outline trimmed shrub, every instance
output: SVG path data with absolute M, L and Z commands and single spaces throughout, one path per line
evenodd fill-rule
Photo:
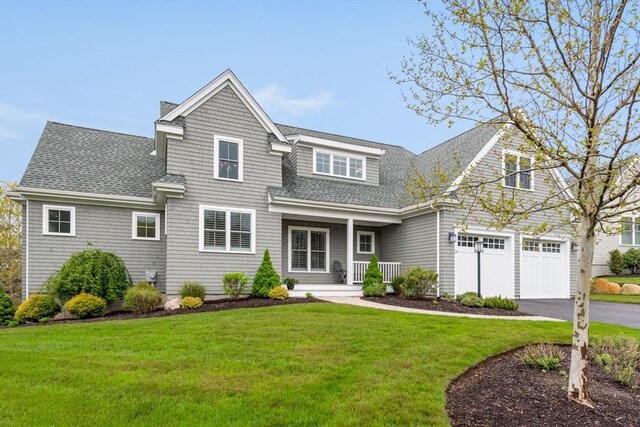
M 475 292 L 473 292 L 469 291 L 471 292 L 466 292 L 458 295 L 456 296 L 456 300 L 459 302 L 463 301 L 461 300 L 468 296 L 472 296 L 476 297 L 479 295 Z
M 405 297 L 410 298 L 423 298 L 436 293 L 437 289 L 438 275 L 435 271 L 425 269 L 418 266 L 407 271 L 405 275 L 405 280 L 402 286 L 402 292 Z
M 72 255 L 54 275 L 50 277 L 46 285 L 47 292 L 63 303 L 83 292 L 98 296 L 109 302 L 121 298 L 132 283 L 129 273 L 122 259 L 113 253 L 94 249 L 90 249 Z
M 507 298 L 503 298 L 499 296 L 494 297 L 489 297 L 484 299 L 484 307 L 489 308 L 495 308 L 513 311 L 517 311 L 520 305 L 515 301 Z
M 466 296 L 460 300 L 460 304 L 461 304 L 468 307 L 480 307 L 478 308 L 484 307 L 484 300 L 476 295 L 468 295 Z
M 522 359 L 528 366 L 545 371 L 550 371 L 559 369 L 563 355 L 559 347 L 552 344 L 533 344 L 525 347 L 523 352 Z
M 15 313 L 15 319 L 19 322 L 36 322 L 43 321 L 51 318 L 60 312 L 60 306 L 51 295 L 35 293 L 33 294 L 18 307 Z
M 610 284 L 607 279 L 603 278 L 597 278 L 592 282 L 591 287 L 591 292 L 597 294 L 608 294 L 609 292 L 609 284 Z
M 0 287 L 0 325 L 7 325 L 13 321 L 16 310 L 16 308 L 11 297 Z
M 394 278 L 391 284 L 394 294 L 401 297 L 404 296 L 403 291 L 403 286 L 406 279 L 407 278 L 403 275 L 399 275 Z
M 288 298 L 289 296 L 287 289 L 281 286 L 279 286 L 270 290 L 268 294 L 268 297 L 273 300 L 284 300 Z
M 261 264 L 257 271 L 253 281 L 253 285 L 252 294 L 257 297 L 263 298 L 267 298 L 270 290 L 280 286 L 280 278 L 273 266 L 268 249 L 264 251 L 263 259 Z
M 314 298 L 313 294 L 311 292 L 307 292 L 305 295 L 307 299 L 309 299 Z
M 368 297 L 386 297 L 387 293 L 387 288 L 385 284 L 380 282 L 369 285 L 366 289 L 363 285 L 362 291 L 363 289 L 363 296 Z
M 632 274 L 640 274 L 640 250 L 631 248 L 626 251 L 622 256 L 623 262 L 625 268 L 630 270 Z
M 158 308 L 162 301 L 162 294 L 152 286 L 143 282 L 136 284 L 133 288 L 128 289 L 124 297 L 123 307 L 132 311 L 137 314 L 152 312 Z
M 81 293 L 68 301 L 64 307 L 69 313 L 79 318 L 91 318 L 103 316 L 106 312 L 107 308 L 107 304 L 105 300 L 99 297 L 85 293 Z
M 383 279 L 383 275 L 379 268 L 378 264 L 378 260 L 376 254 L 372 254 L 370 258 L 369 264 L 365 272 L 363 280 L 363 290 L 370 286 L 378 283 L 382 283 Z
M 181 306 L 182 308 L 193 309 L 201 307 L 203 304 L 203 300 L 198 297 L 194 297 L 188 296 L 181 299 Z
M 624 271 L 625 265 L 623 259 L 622 253 L 617 249 L 616 249 L 609 252 L 608 266 L 610 270 L 613 274 L 620 274 Z
M 456 297 L 453 295 L 447 293 L 443 293 L 440 298 L 448 302 L 452 302 L 456 301 Z
M 243 272 L 233 272 L 227 274 L 223 276 L 223 290 L 224 294 L 229 296 L 233 298 L 237 298 L 246 291 L 246 289 L 249 279 Z
M 633 376 L 640 367 L 640 341 L 630 337 L 621 335 L 614 337 L 597 337 L 592 339 L 590 347 L 593 352 L 596 362 L 602 366 L 604 371 L 623 385 L 630 385 Z
M 195 282 L 184 282 L 181 287 L 179 293 L 182 298 L 191 297 L 198 298 L 202 301 L 205 301 L 206 291 L 205 287 L 201 283 Z

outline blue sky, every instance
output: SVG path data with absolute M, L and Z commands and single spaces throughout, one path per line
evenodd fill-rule
M 153 121 L 158 118 L 160 100 L 181 102 L 227 68 L 232 69 L 274 121 L 335 133 L 401 145 L 417 153 L 471 127 L 471 123 L 458 123 L 451 129 L 444 125 L 435 127 L 405 107 L 399 87 L 388 79 L 388 71 L 399 71 L 401 58 L 410 52 L 405 38 L 430 32 L 418 1 L 327 2 L 293 2 L 247 1 L 225 2 L 201 1 L 162 2 L 146 1 L 73 2 L 0 0 L 0 180 L 20 180 L 47 120 L 152 137 Z

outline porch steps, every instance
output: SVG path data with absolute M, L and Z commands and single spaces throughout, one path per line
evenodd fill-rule
M 295 286 L 294 290 L 289 291 L 289 295 L 292 297 L 305 297 L 307 293 L 311 293 L 315 297 L 343 296 L 362 297 L 362 287 L 360 284 L 348 285 L 337 284 L 313 285 L 312 284 L 304 285 L 299 284 Z M 392 292 L 392 288 L 387 285 L 388 292 Z

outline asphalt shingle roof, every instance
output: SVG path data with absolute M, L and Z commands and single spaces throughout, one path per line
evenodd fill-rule
M 378 187 L 369 185 L 317 178 L 296 176 L 292 169 L 292 165 L 286 162 L 283 165 L 283 188 L 270 187 L 269 191 L 272 196 L 314 201 L 391 208 L 398 208 L 412 204 L 405 190 L 405 184 L 414 167 L 429 177 L 438 167 L 445 171 L 451 183 L 474 158 L 499 129 L 499 124 L 491 124 L 481 125 L 436 146 L 418 155 L 411 152 L 403 147 L 295 127 L 287 125 L 276 124 L 285 135 L 302 134 L 357 145 L 383 149 L 385 153 L 380 159 L 380 175 Z
M 165 175 L 165 161 L 149 154 L 154 150 L 154 139 L 51 122 L 47 122 L 39 142 L 19 186 L 34 188 L 141 197 L 152 198 L 152 183 Z

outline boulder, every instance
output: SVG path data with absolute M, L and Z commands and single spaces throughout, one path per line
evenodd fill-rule
M 624 284 L 621 288 L 621 294 L 628 295 L 640 295 L 640 285 L 632 284 Z
M 179 298 L 175 298 L 168 300 L 164 305 L 164 309 L 167 310 L 175 310 L 181 308 L 181 299 Z
M 608 294 L 609 292 L 609 286 L 611 283 L 607 280 L 603 278 L 599 278 L 594 281 L 593 282 L 591 286 L 591 291 L 596 294 Z
M 611 294 L 620 294 L 621 292 L 621 285 L 617 283 L 609 283 L 608 287 L 608 293 Z
M 68 311 L 63 309 L 62 311 L 57 314 L 53 317 L 53 320 L 62 320 L 77 319 L 77 317 L 73 315 L 69 312 Z

